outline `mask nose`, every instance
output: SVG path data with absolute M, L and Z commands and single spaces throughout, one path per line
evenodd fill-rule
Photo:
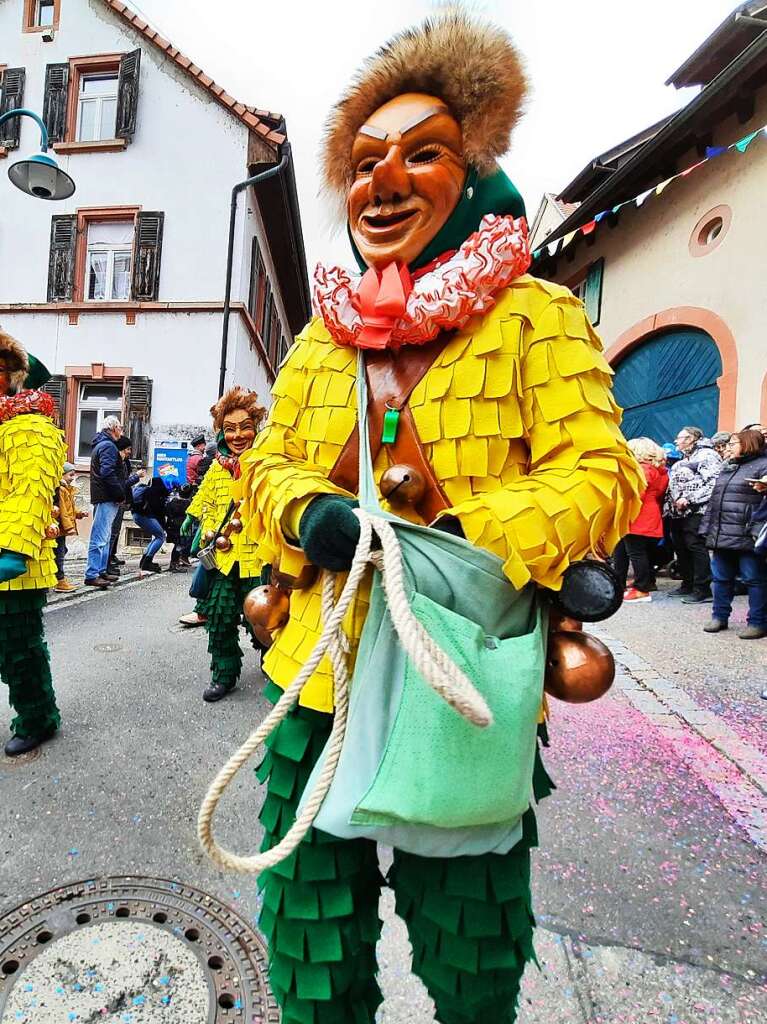
M 369 196 L 370 202 L 374 205 L 380 206 L 390 203 L 397 203 L 408 197 L 412 192 L 408 172 L 402 156 L 402 152 L 399 146 L 392 145 L 385 158 L 377 163 L 374 168 L 370 179 Z

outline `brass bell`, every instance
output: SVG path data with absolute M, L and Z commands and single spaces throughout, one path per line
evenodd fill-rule
M 555 631 L 549 635 L 544 688 L 547 693 L 560 700 L 570 703 L 586 703 L 597 699 L 605 694 L 612 684 L 615 674 L 615 665 L 613 656 L 609 649 L 598 639 L 583 631 Z
M 231 550 L 232 546 L 232 542 L 227 536 L 218 536 L 215 541 L 215 546 L 216 550 L 222 553 L 225 553 Z
M 243 606 L 243 614 L 256 633 L 259 628 L 269 634 L 285 625 L 289 617 L 290 601 L 288 592 L 270 584 L 256 587 L 247 594 Z
M 210 545 L 215 540 L 216 534 L 214 530 L 206 530 L 202 536 L 202 542 L 205 546 Z
M 385 471 L 380 480 L 380 491 L 384 498 L 394 507 L 415 506 L 423 498 L 426 488 L 426 483 L 422 474 L 411 466 L 404 464 L 396 464 Z
M 46 528 L 45 533 L 45 537 L 48 539 L 53 539 L 58 538 L 60 532 L 59 527 L 56 523 L 52 523 Z
M 243 529 L 243 524 L 241 518 L 233 517 L 229 522 L 229 526 L 232 533 L 237 534 L 241 533 Z

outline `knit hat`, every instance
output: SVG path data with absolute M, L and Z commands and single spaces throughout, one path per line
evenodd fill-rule
M 117 439 L 115 443 L 118 451 L 123 451 L 127 449 L 132 448 L 132 442 L 130 438 L 124 435 Z
M 64 474 L 76 471 L 76 466 L 70 462 L 64 462 L 63 472 Z
M 201 433 L 193 438 L 190 443 L 190 446 L 193 448 L 206 443 L 206 438 L 205 434 Z

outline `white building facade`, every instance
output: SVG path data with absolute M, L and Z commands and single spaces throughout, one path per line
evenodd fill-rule
M 77 184 L 74 196 L 61 202 L 43 202 L 14 189 L 4 173 L 13 160 L 39 149 L 40 130 L 30 118 L 15 119 L 0 128 L 0 324 L 49 367 L 72 462 L 87 470 L 91 441 L 107 414 L 121 415 L 134 442 L 134 456 L 151 463 L 155 446 L 185 446 L 195 433 L 210 430 L 209 408 L 218 396 L 231 191 L 235 184 L 268 167 L 282 166 L 284 205 L 250 187 L 240 197 L 234 237 L 230 325 L 224 379 L 257 390 L 266 404 L 276 368 L 291 336 L 309 315 L 308 289 L 290 152 L 281 117 L 238 103 L 119 0 L 0 0 L 0 112 L 23 106 L 43 115 L 55 159 Z

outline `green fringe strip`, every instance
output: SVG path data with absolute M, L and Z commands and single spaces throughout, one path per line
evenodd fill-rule
M 49 651 L 44 639 L 43 609 L 47 602 L 47 593 L 43 590 L 0 592 L 0 676 L 9 688 L 9 701 L 16 714 L 11 723 L 11 733 L 22 738 L 42 735 L 58 728 L 61 722 L 52 682 Z
M 530 879 L 530 849 L 538 843 L 533 810 L 525 814 L 523 839 L 508 854 L 453 858 L 424 858 L 395 851 L 389 882 L 395 890 L 397 911 L 407 924 L 413 949 L 413 970 L 425 983 L 437 1007 L 437 1019 L 444 1024 L 511 1024 L 515 1019 L 520 982 L 527 961 L 534 958 Z M 264 897 L 260 925 L 270 944 L 270 982 L 287 1024 L 372 1024 L 382 997 L 376 979 L 375 945 L 380 935 L 378 903 L 382 881 L 378 868 L 375 844 L 367 840 L 343 841 L 313 828 L 295 853 L 258 879 Z M 329 736 L 332 716 L 296 706 L 267 742 L 267 753 L 255 773 L 269 787 L 260 815 L 265 832 L 262 851 L 273 847 L 288 831 L 312 769 Z M 536 798 L 541 798 L 553 787 L 538 756 Z M 283 691 L 268 681 L 264 695 L 274 703 Z
M 239 642 L 239 628 L 242 621 L 242 610 L 244 599 L 250 589 L 260 584 L 260 579 L 247 578 L 241 580 L 234 570 L 228 577 L 216 571 L 208 595 L 197 602 L 196 610 L 207 617 L 208 651 L 211 656 L 211 672 L 212 682 L 229 690 L 235 687 L 240 677 L 243 655 Z M 245 623 L 247 632 L 255 649 L 261 651 L 261 646 L 253 635 L 249 625 Z
M 378 917 L 378 901 L 383 880 L 379 872 L 375 844 L 366 840 L 344 841 L 312 828 L 298 849 L 287 860 L 259 877 L 264 900 L 259 925 L 269 941 L 271 987 L 282 1010 L 282 1024 L 373 1024 L 382 995 L 375 979 L 377 968 L 375 950 L 382 924 Z M 265 830 L 262 851 L 276 844 L 292 825 L 299 800 L 312 769 L 329 736 L 332 716 L 296 707 L 267 742 L 268 752 L 256 771 L 259 780 L 270 782 L 260 818 Z M 282 692 L 270 682 L 265 695 L 274 702 Z

